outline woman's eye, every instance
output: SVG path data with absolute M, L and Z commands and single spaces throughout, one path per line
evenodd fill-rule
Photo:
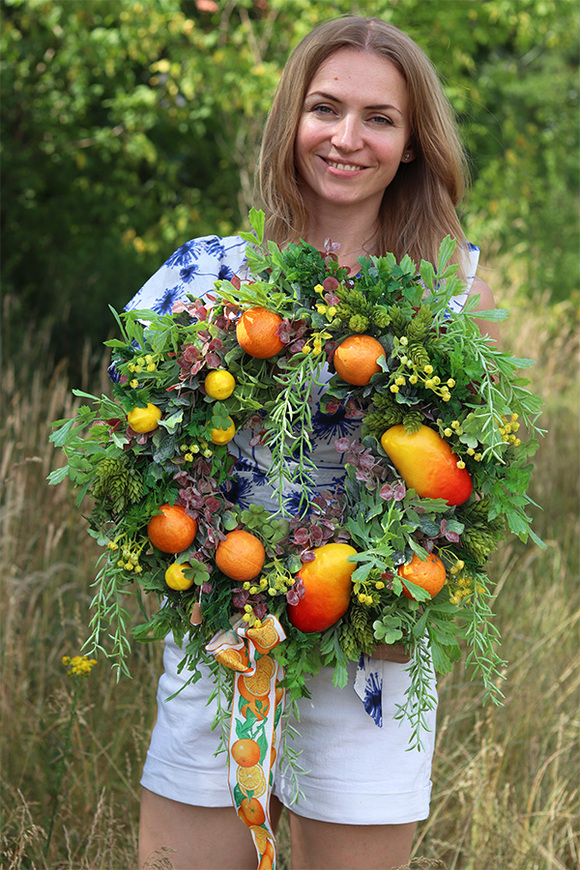
M 311 111 L 320 114 L 330 114 L 334 111 L 330 106 L 326 105 L 316 105 L 312 107 Z
M 373 124 L 380 126 L 392 126 L 392 122 L 389 118 L 382 116 L 374 116 L 370 119 Z

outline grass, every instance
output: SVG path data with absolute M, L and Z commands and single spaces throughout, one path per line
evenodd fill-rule
M 71 414 L 73 403 L 62 363 L 53 365 L 48 358 L 47 341 L 33 335 L 15 360 L 5 361 L 3 379 L 0 536 L 2 543 L 1 633 L 2 789 L 1 866 L 9 870 L 123 870 L 135 866 L 139 779 L 154 712 L 156 683 L 161 663 L 161 648 L 147 645 L 135 649 L 132 665 L 133 679 L 118 686 L 105 661 L 77 682 L 66 676 L 61 656 L 77 654 L 84 640 L 95 560 L 100 552 L 86 534 L 72 495 L 65 487 L 47 487 L 46 476 L 62 460 L 48 443 L 49 421 Z M 496 556 L 491 571 L 497 582 L 496 610 L 508 667 L 504 707 L 482 706 L 480 690 L 461 666 L 440 683 L 440 711 L 431 818 L 419 827 L 412 865 L 461 870 L 571 870 L 579 865 L 578 714 L 579 686 L 578 650 L 580 606 L 578 591 L 578 409 L 574 379 L 578 360 L 572 306 L 529 305 L 508 289 L 498 298 L 515 312 L 503 331 L 505 346 L 519 356 L 533 356 L 539 361 L 532 373 L 534 389 L 545 398 L 547 433 L 537 457 L 533 496 L 542 506 L 535 528 L 547 543 L 544 550 L 509 541 Z M 88 348 L 72 385 L 96 393 L 106 385 L 105 359 L 92 358 Z M 289 868 L 286 827 L 282 828 L 281 868 Z

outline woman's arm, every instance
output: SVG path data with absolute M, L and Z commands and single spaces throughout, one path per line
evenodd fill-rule
M 496 307 L 491 289 L 482 279 L 477 276 L 475 276 L 467 298 L 477 295 L 480 297 L 474 311 L 480 310 L 482 311 L 494 309 Z M 486 320 L 479 320 L 478 325 L 482 335 L 487 335 L 499 346 L 500 331 L 498 322 Z

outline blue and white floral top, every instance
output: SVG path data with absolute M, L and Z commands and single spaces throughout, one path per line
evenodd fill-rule
M 207 236 L 185 242 L 143 286 L 127 305 L 125 310 L 150 309 L 161 314 L 171 312 L 175 302 L 189 295 L 204 297 L 214 289 L 215 282 L 220 279 L 231 279 L 235 274 L 242 280 L 249 277 L 246 259 L 246 243 L 238 236 L 225 237 Z M 311 457 L 316 467 L 315 491 L 340 489 L 344 479 L 344 456 L 335 449 L 335 440 L 345 436 L 352 442 L 360 433 L 360 420 L 347 418 L 343 408 L 334 414 L 324 414 L 320 409 L 320 399 L 331 376 L 328 366 L 324 363 L 319 370 L 318 383 L 312 391 L 312 414 Z M 229 497 L 243 508 L 255 503 L 275 512 L 278 506 L 272 501 L 272 491 L 266 476 L 270 466 L 270 452 L 265 446 L 251 446 L 252 431 L 240 430 L 229 444 L 229 449 L 237 458 L 235 469 L 237 481 Z M 361 655 L 353 685 L 367 712 L 378 726 L 383 726 L 381 696 L 383 679 L 381 665 L 376 659 Z M 450 300 L 450 310 L 461 311 L 476 273 L 480 249 L 470 244 L 466 253 L 465 269 L 467 278 L 464 292 Z M 289 485 L 287 493 L 287 508 L 291 512 L 298 507 L 300 493 Z
M 148 308 L 158 313 L 170 313 L 175 302 L 189 294 L 202 298 L 212 291 L 217 279 L 230 279 L 235 275 L 242 279 L 249 277 L 246 261 L 246 243 L 238 236 L 225 237 L 207 236 L 185 242 L 143 286 L 127 305 L 125 310 L 131 310 Z M 346 437 L 354 441 L 360 430 L 360 420 L 347 418 L 343 409 L 332 415 L 321 413 L 320 399 L 331 376 L 327 366 L 322 365 L 319 375 L 320 386 L 315 386 L 313 392 L 311 457 L 317 469 L 315 490 L 335 490 L 344 480 L 343 454 L 338 453 L 334 445 L 337 438 Z M 236 490 L 230 497 L 244 508 L 252 503 L 259 504 L 270 510 L 276 510 L 266 478 L 270 463 L 270 455 L 267 447 L 250 445 L 252 431 L 238 431 L 228 448 L 237 456 L 236 472 L 237 478 Z M 465 292 L 452 300 L 452 310 L 461 310 L 475 274 L 480 250 L 471 245 L 468 252 L 467 283 Z M 287 507 L 292 512 L 293 504 L 297 506 L 301 494 L 290 486 L 287 495 Z

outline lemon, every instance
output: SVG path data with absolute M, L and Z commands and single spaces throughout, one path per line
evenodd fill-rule
M 236 384 L 235 379 L 231 373 L 225 370 L 211 370 L 205 378 L 204 385 L 207 395 L 217 400 L 223 400 L 229 397 L 235 388 Z
M 142 433 L 147 433 L 153 431 L 158 427 L 158 423 L 162 415 L 160 409 L 151 403 L 148 403 L 146 407 L 136 407 L 127 413 L 127 420 L 129 425 L 135 432 Z
M 192 566 L 188 563 L 182 563 L 182 564 L 175 562 L 168 567 L 165 573 L 165 581 L 170 588 L 179 591 L 183 591 L 188 589 L 193 585 L 194 581 L 193 579 L 187 579 L 184 575 L 185 570 Z
M 211 441 L 217 445 L 223 445 L 231 441 L 235 434 L 236 429 L 234 424 L 230 417 L 227 417 L 230 424 L 227 429 L 215 428 L 211 429 Z

